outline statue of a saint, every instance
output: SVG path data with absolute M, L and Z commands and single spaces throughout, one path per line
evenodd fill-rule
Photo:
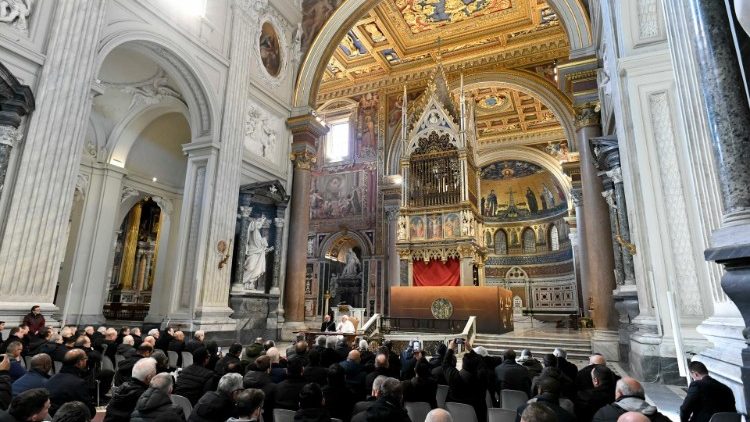
M 260 230 L 265 223 L 266 219 L 264 216 L 250 221 L 248 225 L 248 239 L 245 246 L 246 250 L 246 256 L 243 267 L 243 285 L 246 290 L 257 290 L 256 284 L 258 280 L 266 271 L 266 253 L 272 251 L 274 247 L 268 247 L 267 239 L 262 236 Z
M 355 276 L 359 274 L 359 270 L 360 262 L 355 252 L 350 248 L 346 256 L 346 263 L 341 275 L 344 277 L 351 276 Z

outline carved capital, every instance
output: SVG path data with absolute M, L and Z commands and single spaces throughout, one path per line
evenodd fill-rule
M 240 206 L 239 208 L 239 212 L 238 217 L 245 219 L 249 218 L 252 210 L 252 207 L 246 206 Z
M 317 161 L 317 157 L 316 154 L 310 151 L 301 151 L 297 152 L 290 153 L 290 159 L 293 163 L 295 168 L 306 170 L 310 170 Z
M 284 219 L 282 218 L 277 218 L 279 217 L 273 219 L 275 227 L 283 227 L 284 225 Z
M 398 252 L 399 256 L 401 260 L 407 260 L 411 259 L 412 252 L 410 250 L 406 249 L 399 249 Z
M 399 208 L 397 207 L 386 207 L 385 210 L 386 217 L 389 222 L 395 221 L 399 216 Z
M 578 129 L 590 126 L 597 126 L 601 124 L 600 109 L 601 109 L 599 101 L 594 101 L 583 104 L 574 107 L 575 113 L 575 127 Z
M 12 126 L 0 125 L 0 144 L 5 145 L 12 147 L 19 141 L 20 141 L 21 135 L 20 131 Z
M 132 187 L 128 186 L 124 186 L 121 193 L 121 203 L 123 203 L 129 199 L 133 197 L 138 197 L 141 193 L 136 189 Z

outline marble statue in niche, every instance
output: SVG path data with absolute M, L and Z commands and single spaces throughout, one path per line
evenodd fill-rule
M 245 246 L 246 250 L 246 256 L 243 268 L 244 269 L 242 282 L 245 290 L 257 290 L 256 284 L 258 280 L 266 271 L 266 253 L 273 251 L 273 246 L 269 247 L 267 238 L 262 235 L 260 230 L 266 222 L 266 217 L 260 217 L 250 221 L 248 225 L 248 239 Z
M 355 276 L 359 274 L 360 262 L 356 254 L 353 249 L 349 249 L 346 255 L 346 261 L 345 266 L 342 272 L 342 277 Z

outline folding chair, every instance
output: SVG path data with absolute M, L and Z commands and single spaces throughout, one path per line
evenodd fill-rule
M 721 413 L 716 413 L 711 417 L 709 422 L 741 422 L 741 416 L 739 413 L 731 412 L 719 412 Z
M 296 412 L 291 410 L 285 409 L 273 409 L 273 416 L 274 422 L 294 422 L 294 417 Z
M 451 415 L 454 421 L 469 422 L 478 422 L 477 416 L 475 411 L 473 407 L 467 404 L 455 402 L 445 402 L 446 409 Z
M 115 354 L 115 367 L 118 368 L 121 361 L 125 360 L 125 359 L 124 355 L 117 353 L 119 354 Z
M 175 351 L 167 351 L 168 359 L 170 368 L 177 368 L 179 357 L 178 353 Z
M 185 416 L 186 421 L 192 412 L 192 405 L 190 401 L 185 397 L 180 395 L 172 394 L 170 397 L 173 404 L 181 407 Z
M 422 422 L 425 420 L 426 416 L 431 410 L 430 404 L 426 402 L 405 402 L 404 405 L 410 418 L 412 422 Z
M 516 411 L 507 409 L 495 408 L 488 408 L 488 422 L 515 422 L 516 416 Z
M 185 368 L 193 364 L 193 358 L 192 353 L 186 351 L 182 351 L 184 352 L 181 352 L 182 360 L 182 367 Z
M 501 391 L 502 401 L 502 408 L 515 411 L 518 407 L 526 403 L 528 399 L 526 392 L 515 390 L 504 389 Z
M 116 370 L 112 361 L 108 356 L 104 355 L 103 357 L 102 355 L 101 368 L 103 370 L 110 370 L 114 372 Z
M 449 389 L 450 388 L 446 385 L 438 385 L 437 388 L 436 399 L 437 403 L 440 408 L 446 409 L 445 404 L 447 397 Z

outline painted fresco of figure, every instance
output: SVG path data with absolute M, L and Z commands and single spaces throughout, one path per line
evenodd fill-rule
M 248 240 L 246 246 L 246 257 L 243 266 L 243 285 L 246 290 L 257 290 L 257 280 L 266 272 L 266 254 L 274 249 L 268 246 L 267 238 L 263 237 L 260 231 L 266 221 L 265 216 L 250 220 L 248 227 Z
M 346 256 L 346 263 L 344 268 L 342 272 L 342 277 L 351 276 L 355 276 L 359 273 L 360 261 L 357 256 L 355 252 L 350 248 Z
M 540 201 L 542 206 L 542 210 L 547 210 L 548 207 L 546 199 L 544 194 L 541 194 L 540 197 Z
M 497 197 L 494 190 L 491 190 L 487 197 L 487 204 L 488 212 L 490 216 L 494 216 L 496 214 L 497 208 Z
M 535 213 L 538 212 L 538 204 L 534 193 L 529 186 L 527 189 L 526 194 L 525 194 L 528 206 L 531 213 Z
M 554 196 L 547 186 L 544 183 L 543 188 L 542 195 L 546 198 L 548 207 L 550 208 L 554 208 L 555 204 L 555 200 Z

